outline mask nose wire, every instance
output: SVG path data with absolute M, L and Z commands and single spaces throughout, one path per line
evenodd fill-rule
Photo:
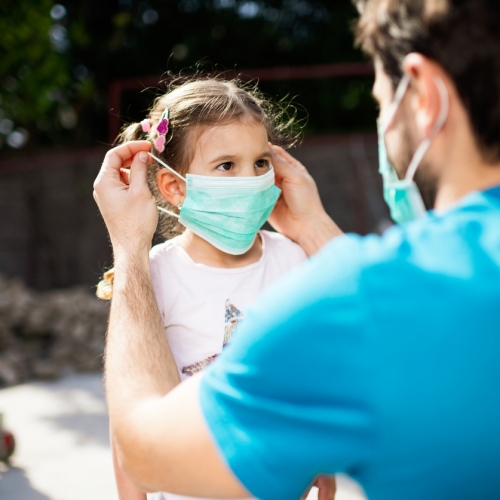
M 416 171 L 435 138 L 443 128 L 448 118 L 450 105 L 448 91 L 443 81 L 440 77 L 436 77 L 435 81 L 438 91 L 440 99 L 440 111 L 430 135 L 430 136 L 425 139 L 418 148 L 407 170 L 405 177 L 405 181 L 410 181 L 414 178 Z

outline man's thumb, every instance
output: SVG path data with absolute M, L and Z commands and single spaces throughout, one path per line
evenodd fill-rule
M 134 156 L 130 169 L 130 187 L 136 187 L 138 188 L 147 187 L 147 179 L 148 155 L 146 151 L 141 151 Z

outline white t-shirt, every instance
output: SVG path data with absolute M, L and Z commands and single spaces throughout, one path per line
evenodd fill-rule
M 153 248 L 150 254 L 150 263 L 153 283 L 160 311 L 164 322 L 166 335 L 178 368 L 182 380 L 201 370 L 216 359 L 230 339 L 237 324 L 243 318 L 248 307 L 264 289 L 282 275 L 308 258 L 300 246 L 280 234 L 267 231 L 259 231 L 262 241 L 262 256 L 258 262 L 239 268 L 218 268 L 196 263 L 178 243 L 178 238 L 174 238 Z M 148 494 L 148 500 L 187 500 L 189 498 L 168 493 Z

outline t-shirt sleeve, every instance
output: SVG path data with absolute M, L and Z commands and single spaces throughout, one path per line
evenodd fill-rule
M 364 326 L 368 320 L 362 296 L 361 275 L 359 267 L 360 238 L 346 235 L 333 242 L 319 254 L 269 288 L 249 311 L 232 343 L 221 356 L 206 372 L 201 382 L 200 399 L 202 410 L 215 441 L 227 463 L 245 487 L 259 499 L 288 500 L 300 497 L 317 473 L 352 472 L 366 461 L 372 449 L 372 418 L 369 406 L 369 384 L 371 368 L 365 357 Z

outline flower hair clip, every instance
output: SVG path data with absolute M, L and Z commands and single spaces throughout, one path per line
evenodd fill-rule
M 169 128 L 169 108 L 166 108 L 162 114 L 159 122 L 157 126 L 156 125 L 156 129 L 158 136 L 155 141 L 155 147 L 160 153 L 164 151 L 165 147 L 166 137 L 165 137 L 168 132 Z

